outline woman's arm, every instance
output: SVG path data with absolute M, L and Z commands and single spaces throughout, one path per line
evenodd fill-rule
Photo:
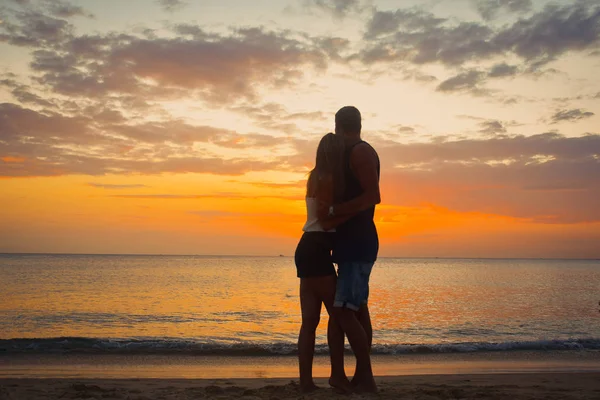
M 349 219 L 353 217 L 355 215 L 345 215 L 343 216 L 331 217 L 324 220 L 319 219 L 319 221 L 321 225 L 325 231 L 328 231 L 335 228 L 342 223 Z

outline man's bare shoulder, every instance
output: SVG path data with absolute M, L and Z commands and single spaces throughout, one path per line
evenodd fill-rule
M 373 162 L 378 160 L 378 155 L 375 149 L 368 143 L 363 141 L 355 145 L 352 149 L 350 157 L 352 162 L 360 163 L 361 164 L 367 162 Z

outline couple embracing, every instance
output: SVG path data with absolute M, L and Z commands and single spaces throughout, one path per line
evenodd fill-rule
M 335 116 L 335 133 L 328 133 L 321 140 L 317 148 L 316 163 L 308 178 L 306 194 L 307 221 L 303 228 L 304 233 L 298 244 L 295 255 L 297 274 L 300 279 L 300 298 L 302 314 L 302 323 L 298 341 L 298 347 L 301 389 L 306 392 L 316 390 L 317 386 L 313 383 L 312 370 L 316 329 L 319 323 L 321 307 L 324 303 L 330 317 L 327 334 L 331 363 L 330 386 L 345 392 L 377 392 L 370 360 L 370 352 L 372 341 L 372 327 L 367 303 L 369 292 L 369 277 L 378 253 L 378 236 L 373 219 L 376 204 L 380 203 L 379 182 L 380 165 L 376 151 L 361 139 L 361 114 L 355 107 L 347 106 L 340 109 Z M 344 337 L 347 337 L 356 359 L 355 373 L 351 381 L 347 378 L 344 367 Z M 338 265 L 337 275 L 333 263 Z

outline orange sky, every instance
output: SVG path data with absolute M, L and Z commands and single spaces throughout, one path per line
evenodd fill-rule
M 121 2 L 107 0 L 102 7 L 88 2 L 11 2 L 0 11 L 0 52 L 5 53 L 0 68 L 0 252 L 292 255 L 304 221 L 304 186 L 319 137 L 333 129 L 333 115 L 340 106 L 354 104 L 363 113 L 363 137 L 377 149 L 382 163 L 382 202 L 376 213 L 382 256 L 431 257 L 535 257 L 600 258 L 600 142 L 598 109 L 600 90 L 596 72 L 600 66 L 600 32 L 600 7 L 590 2 L 551 2 L 536 0 L 510 3 L 489 1 L 408 1 L 399 6 L 387 1 L 284 1 L 280 8 L 259 1 L 252 7 L 239 0 L 224 8 L 221 2 Z M 577 32 L 566 28 L 576 19 L 592 21 Z
M 87 176 L 6 179 L 2 181 L 0 218 L 6 223 L 2 235 L 5 251 L 32 252 L 138 253 L 177 254 L 292 254 L 305 218 L 302 187 L 267 188 L 235 181 L 219 181 L 212 175 L 183 174 L 157 177 L 106 177 L 95 181 L 119 182 L 122 188 L 100 186 L 98 182 L 91 184 Z M 527 219 L 480 212 L 460 212 L 428 203 L 411 206 L 397 206 L 386 204 L 384 191 L 384 203 L 377 209 L 376 220 L 382 243 L 381 256 L 503 257 L 596 257 L 594 242 L 599 238 L 600 223 L 550 224 L 537 222 Z M 145 185 L 125 190 L 126 185 Z

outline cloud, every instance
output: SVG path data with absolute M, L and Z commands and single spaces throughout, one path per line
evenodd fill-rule
M 167 194 L 136 194 L 112 195 L 109 197 L 131 199 L 163 200 L 179 200 L 202 199 L 211 198 L 209 199 L 217 198 L 221 199 L 223 198 L 240 200 L 243 199 L 265 199 L 269 198 L 293 200 L 302 200 L 304 196 L 288 196 L 266 195 L 248 195 L 237 193 L 218 192 L 216 193 L 193 195 Z
M 485 39 L 492 37 L 493 32 L 490 28 L 476 23 L 463 22 L 455 26 L 448 27 L 444 25 L 447 20 L 436 18 L 433 14 L 421 11 L 417 12 L 398 10 L 394 12 L 375 12 L 372 18 L 367 24 L 367 30 L 364 37 L 368 41 L 366 46 L 359 54 L 359 58 L 368 63 L 397 60 L 404 61 L 409 61 L 415 64 L 423 64 L 435 62 L 439 62 L 450 65 L 459 65 L 472 58 L 490 55 L 494 52 L 493 46 Z
M 311 45 L 274 32 L 268 32 L 258 28 L 240 29 L 229 36 L 197 36 L 190 38 L 143 38 L 125 35 L 92 38 L 78 48 L 68 43 L 73 50 L 67 54 L 50 51 L 34 52 L 33 68 L 42 74 L 40 83 L 49 86 L 59 93 L 97 97 L 112 93 L 148 95 L 167 97 L 171 94 L 182 96 L 184 92 L 193 92 L 214 102 L 230 102 L 238 97 L 254 99 L 258 85 L 277 87 L 293 84 L 302 74 L 305 67 L 326 68 L 326 55 Z M 85 71 L 79 65 L 92 65 Z
M 297 217 L 288 213 L 278 212 L 241 212 L 237 211 L 215 210 L 199 210 L 195 211 L 188 211 L 189 214 L 209 219 L 232 219 L 239 223 L 240 218 L 261 219 L 269 218 L 268 219 L 276 218 L 278 221 L 285 220 L 295 220 Z
M 55 17 L 62 18 L 69 18 L 77 16 L 82 16 L 91 18 L 95 17 L 91 13 L 87 12 L 83 7 L 74 5 L 69 2 L 62 0 L 46 0 L 35 2 L 28 0 L 9 0 L 14 4 L 18 6 L 22 11 L 29 12 L 46 12 Z
M 541 156 L 550 157 L 554 159 L 573 160 L 587 159 L 600 155 L 600 134 L 594 134 L 578 137 L 566 137 L 556 133 L 543 133 L 529 136 L 503 136 L 494 138 L 478 139 L 466 139 L 454 141 L 442 141 L 426 143 L 414 143 L 410 144 L 388 143 L 377 151 L 383 152 L 382 161 L 396 165 L 404 165 L 408 169 L 412 165 L 426 165 L 430 163 L 482 163 L 509 160 L 520 160 L 524 162 L 536 162 L 535 157 Z
M 407 135 L 413 135 L 415 132 L 415 127 L 411 126 L 408 126 L 400 124 L 395 126 L 394 127 L 394 131 L 400 134 Z
M 480 128 L 479 132 L 487 135 L 491 135 L 504 134 L 508 132 L 502 122 L 497 120 L 488 120 L 479 123 Z
M 490 20 L 495 18 L 499 12 L 504 11 L 521 14 L 530 11 L 532 6 L 532 0 L 475 0 L 474 2 L 477 10 L 485 20 Z
M 91 133 L 88 127 L 86 118 L 80 117 L 68 117 L 57 113 L 47 112 L 44 114 L 9 103 L 0 104 L 0 138 L 3 142 L 8 143 L 22 139 L 29 143 L 35 142 L 52 142 L 55 137 L 69 138 L 73 139 L 82 138 L 91 138 Z
M 304 0 L 305 6 L 310 8 L 315 7 L 321 10 L 329 13 L 336 18 L 341 19 L 345 18 L 349 13 L 354 12 L 360 12 L 362 9 L 360 0 Z
M 492 94 L 492 91 L 484 88 L 483 86 L 486 81 L 491 78 L 496 79 L 509 77 L 517 75 L 518 67 L 509 65 L 505 63 L 499 63 L 501 64 L 496 64 L 487 72 L 476 69 L 469 69 L 462 72 L 441 82 L 436 89 L 437 91 L 446 92 L 470 92 L 471 94 L 479 96 Z
M 476 212 L 520 218 L 541 223 L 575 223 L 600 221 L 600 211 L 597 206 L 597 199 L 600 194 L 600 188 L 594 178 L 594 174 L 600 174 L 600 163 L 591 158 L 579 161 L 552 161 L 529 164 L 518 162 L 507 165 L 490 166 L 482 163 L 468 164 L 430 165 L 428 169 L 406 169 L 384 173 L 385 185 L 382 189 L 384 201 L 389 204 L 417 205 L 422 204 L 435 204 L 460 212 Z
M 570 110 L 561 110 L 557 112 L 551 116 L 551 123 L 554 124 L 564 121 L 568 121 L 575 122 L 584 119 L 589 118 L 595 115 L 593 112 L 586 111 L 581 109 L 572 109 Z
M 111 195 L 110 197 L 122 198 L 131 199 L 147 199 L 160 200 L 164 199 L 169 200 L 181 200 L 196 199 L 209 198 L 222 197 L 216 194 L 204 195 L 187 195 L 165 194 L 137 194 L 135 195 L 129 194 L 125 195 Z
M 556 133 L 547 133 L 530 136 L 510 136 L 506 134 L 507 121 L 477 119 L 480 132 L 492 137 L 404 144 L 376 138 L 373 142 L 381 158 L 385 202 L 389 204 L 410 205 L 433 203 L 458 211 L 473 211 L 530 219 L 545 223 L 571 223 L 600 220 L 596 199 L 600 194 L 600 135 L 592 134 L 580 137 L 566 137 Z M 217 128 L 190 125 L 179 121 L 136 123 L 99 122 L 80 116 L 66 116 L 47 111 L 43 113 L 11 104 L 2 104 L 0 108 L 0 176 L 7 177 L 81 174 L 95 176 L 110 174 L 149 174 L 194 172 L 227 175 L 241 175 L 251 171 L 300 171 L 313 162 L 316 140 L 279 138 L 255 134 L 244 135 Z M 233 198 L 250 198 L 240 193 L 181 194 L 121 194 L 118 198 L 175 200 L 222 196 Z M 265 182 L 263 186 L 286 190 L 303 186 L 296 182 L 290 186 Z M 222 148 L 236 148 L 237 158 L 226 158 L 217 152 Z M 271 151 L 281 145 L 288 146 L 296 152 L 279 155 Z M 95 183 L 89 185 L 109 189 L 124 189 L 135 187 Z M 261 149 L 270 151 L 268 159 L 253 154 Z M 273 196 L 298 201 L 302 196 Z M 412 127 L 398 126 L 398 130 L 412 133 Z M 239 152 L 245 148 L 249 150 L 245 155 Z
M 488 73 L 488 76 L 492 78 L 496 78 L 514 76 L 518 73 L 518 66 L 510 65 L 505 63 L 501 63 L 493 66 Z
M 67 53 L 49 50 L 34 51 L 33 69 L 42 74 L 37 81 L 59 93 L 75 96 L 99 97 L 111 93 L 150 95 L 164 97 L 183 91 L 194 91 L 212 101 L 225 102 L 239 97 L 254 98 L 256 84 L 276 85 L 289 84 L 302 75 L 301 68 L 305 66 L 325 67 L 325 55 L 315 49 L 307 49 L 299 41 L 256 28 L 241 30 L 229 37 L 205 38 L 148 39 L 125 35 L 117 37 L 93 37 L 67 43 L 71 51 Z
M 600 138 L 598 134 L 575 137 L 566 137 L 552 132 L 528 137 L 503 135 L 488 138 L 426 143 L 375 145 L 382 161 L 382 196 L 384 203 L 411 206 L 422 204 L 434 204 L 461 212 L 479 212 L 527 219 L 542 223 L 572 223 L 600 221 L 600 210 L 597 206 L 597 199 L 600 193 Z
M 251 185 L 265 188 L 278 189 L 302 188 L 306 186 L 306 181 L 298 181 L 296 182 L 288 182 L 284 183 L 272 182 L 247 182 Z
M 134 172 L 145 174 L 156 174 L 164 172 L 200 172 L 230 175 L 237 175 L 252 171 L 261 171 L 284 167 L 287 162 L 286 157 L 277 155 L 277 146 L 289 146 L 288 139 L 253 133 L 242 134 L 229 130 L 207 126 L 190 125 L 176 120 L 160 122 L 123 123 L 117 114 L 109 112 L 87 115 L 66 116 L 48 110 L 40 112 L 13 104 L 0 104 L 0 155 L 23 159 L 22 163 L 0 163 L 0 176 L 50 176 L 76 174 L 98 175 L 109 174 L 126 174 Z M 269 162 L 257 152 L 262 149 L 270 149 Z M 233 157 L 224 149 L 236 149 L 237 157 Z
M 577 2 L 563 6 L 551 5 L 528 17 L 521 18 L 512 24 L 498 28 L 474 22 L 457 22 L 436 18 L 433 14 L 423 11 L 374 12 L 367 24 L 365 38 L 368 42 L 357 55 L 364 63 L 406 61 L 416 64 L 439 63 L 451 66 L 459 66 L 471 61 L 485 60 L 500 56 L 515 55 L 535 69 L 569 51 L 596 50 L 600 44 L 600 7 L 590 2 Z
M 428 12 L 416 9 L 412 10 L 399 9 L 395 11 L 380 11 L 375 9 L 371 18 L 368 22 L 364 36 L 367 39 L 374 39 L 382 35 L 394 33 L 402 29 L 413 30 L 425 29 L 430 30 L 434 30 L 447 20 L 443 18 L 439 18 Z
M 141 188 L 145 188 L 149 187 L 149 186 L 142 184 L 106 184 L 89 182 L 88 185 L 93 187 L 105 189 L 126 189 Z
M 510 51 L 528 61 L 542 63 L 549 61 L 566 52 L 597 48 L 600 43 L 600 6 L 596 5 L 589 6 L 584 2 L 580 2 L 561 7 L 556 5 L 547 6 L 544 10 L 526 19 L 520 19 L 509 28 L 498 33 L 493 39 L 495 46 L 504 51 Z
M 57 107 L 51 100 L 44 98 L 33 92 L 31 87 L 20 83 L 13 79 L 0 79 L 0 86 L 8 87 L 11 91 L 11 93 L 16 100 L 23 104 L 31 104 L 49 108 Z
M 345 62 L 345 59 L 342 53 L 348 50 L 351 46 L 351 42 L 347 39 L 340 37 L 334 37 L 323 36 L 319 37 L 316 37 L 312 39 L 315 45 L 328 56 L 330 60 L 341 62 Z
M 468 91 L 478 93 L 482 93 L 482 89 L 478 86 L 484 81 L 486 74 L 480 71 L 474 70 L 469 70 L 469 71 L 461 73 L 442 82 L 436 88 L 437 91 L 445 92 Z
M 327 67 L 329 58 L 348 45 L 340 38 L 315 38 L 290 31 L 270 31 L 260 27 L 242 27 L 222 33 L 205 32 L 202 27 L 192 24 L 172 25 L 168 28 L 178 35 L 168 34 L 162 37 L 147 29 L 138 34 L 112 32 L 78 35 L 70 21 L 43 12 L 40 7 L 19 11 L 12 10 L 4 23 L 0 24 L 0 42 L 31 48 L 32 59 L 30 65 L 33 74 L 31 78 L 44 91 L 72 97 L 83 97 L 100 100 L 115 96 L 126 97 L 142 106 L 152 102 L 184 97 L 199 98 L 214 104 L 231 103 L 241 99 L 256 100 L 259 91 L 265 88 L 279 89 L 295 85 L 309 69 L 324 71 Z M 80 10 L 63 3 L 51 3 L 66 13 L 77 14 Z
M 39 11 L 15 11 L 15 20 L 4 20 L 0 27 L 0 43 L 5 42 L 9 44 L 17 46 L 34 47 L 46 46 L 51 48 L 71 37 L 72 26 L 66 20 L 46 15 Z
M 217 175 L 241 175 L 254 171 L 262 171 L 275 170 L 283 164 L 280 160 L 266 161 L 258 161 L 240 158 L 227 160 L 222 158 L 212 157 L 172 157 L 157 161 L 138 159 L 123 159 L 111 157 L 97 157 L 74 155 L 62 155 L 57 152 L 43 159 L 27 159 L 21 164 L 8 163 L 0 164 L 0 177 L 57 176 L 79 174 L 95 176 L 110 174 L 125 174 L 136 173 L 150 175 L 165 173 L 205 173 Z M 4 150 L 1 145 L 0 150 Z
M 290 133 L 298 131 L 297 121 L 319 122 L 323 122 L 327 119 L 327 115 L 321 111 L 312 111 L 290 112 L 281 104 L 271 102 L 266 104 L 244 103 L 230 108 L 230 110 L 244 115 L 252 120 L 257 125 L 263 128 L 279 132 L 285 132 Z
M 91 18 L 95 17 L 80 6 L 73 5 L 65 1 L 54 0 L 48 3 L 49 10 L 51 14 L 57 17 L 64 18 L 68 18 L 76 16 L 82 16 Z
M 187 213 L 199 216 L 212 218 L 215 217 L 223 217 L 238 216 L 245 213 L 220 210 L 201 210 L 197 211 L 190 211 Z
M 165 11 L 172 12 L 177 11 L 183 8 L 188 5 L 188 3 L 184 1 L 180 0 L 158 0 L 157 2 Z

